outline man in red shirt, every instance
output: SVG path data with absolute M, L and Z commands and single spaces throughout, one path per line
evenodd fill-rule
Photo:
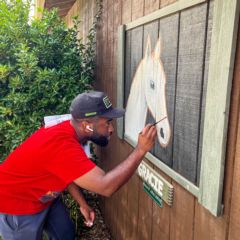
M 43 230 L 46 231 L 50 239 L 74 239 L 75 231 L 74 227 L 63 204 L 61 202 L 58 196 L 66 187 L 70 193 L 80 206 L 80 210 L 84 216 L 87 225 L 91 226 L 94 220 L 94 211 L 88 206 L 79 189 L 79 187 L 95 192 L 104 196 L 110 196 L 126 183 L 133 174 L 144 156 L 153 146 L 156 135 L 156 130 L 154 126 L 148 124 L 139 135 L 137 146 L 129 156 L 121 163 L 112 170 L 106 173 L 92 162 L 86 155 L 82 147 L 87 141 L 91 141 L 101 146 L 106 146 L 113 132 L 112 119 L 124 116 L 124 109 L 113 108 L 109 99 L 103 92 L 89 92 L 87 93 L 79 94 L 73 101 L 70 107 L 70 112 L 73 117 L 69 120 L 48 128 L 43 127 L 36 131 L 8 156 L 8 157 L 0 166 L 0 235 L 4 240 L 17 239 L 30 240 L 41 239 Z

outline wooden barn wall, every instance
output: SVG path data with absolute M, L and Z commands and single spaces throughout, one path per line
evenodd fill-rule
M 69 11 L 67 15 L 65 17 L 65 21 L 68 27 L 73 27 L 73 21 L 72 17 L 78 16 L 78 21 L 79 19 L 80 23 L 78 27 L 79 34 L 78 37 L 83 39 L 84 44 L 87 40 L 87 38 L 86 37 L 89 30 L 92 26 L 94 15 L 96 11 L 96 1 L 94 0 L 76 0 L 72 7 Z
M 106 198 L 102 200 L 102 208 L 106 222 L 110 228 L 113 238 L 118 240 L 139 240 L 143 239 L 164 240 L 238 240 L 240 235 L 240 196 L 239 194 L 240 184 L 240 113 L 239 108 L 240 104 L 240 34 L 239 32 L 237 49 L 236 53 L 230 112 L 225 172 L 223 202 L 224 204 L 224 212 L 223 216 L 217 218 L 213 216 L 199 204 L 196 198 L 168 177 L 149 162 L 148 163 L 165 178 L 173 184 L 175 192 L 174 203 L 172 208 L 168 207 L 165 203 L 163 208 L 158 207 L 143 190 L 142 182 L 136 174 L 131 178 L 129 182 L 110 198 Z M 97 52 L 96 89 L 104 91 L 108 94 L 115 106 L 117 98 L 117 30 L 119 25 L 130 22 L 176 1 L 174 0 L 103 0 L 103 8 L 102 19 L 97 32 Z M 132 147 L 125 142 L 118 139 L 116 132 L 110 142 L 108 147 L 100 150 L 100 155 L 102 167 L 107 171 L 111 169 L 127 157 L 132 152 Z M 81 0 L 77 0 L 65 19 L 69 26 L 72 26 L 71 16 L 76 15 L 80 15 L 82 22 L 79 27 L 82 35 L 84 37 L 91 24 L 96 6 L 95 1 Z M 174 34 L 170 28 L 171 34 Z M 128 59 L 132 56 L 126 56 Z

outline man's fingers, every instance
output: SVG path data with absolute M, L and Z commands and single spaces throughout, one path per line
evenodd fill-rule
M 144 135 L 148 132 L 152 125 L 151 124 L 147 124 L 144 128 L 141 133 Z
M 93 222 L 89 221 L 86 221 L 84 222 L 87 227 L 92 227 L 93 226 Z
M 154 138 L 154 134 L 156 134 L 156 128 L 155 126 L 151 124 L 147 124 L 144 129 L 143 129 L 141 133 L 143 133 L 141 134 L 148 138 Z
M 91 222 L 94 222 L 95 216 L 95 215 L 94 211 L 91 211 L 90 214 L 90 218 Z
M 157 129 L 156 128 L 152 131 L 151 138 L 155 139 L 157 135 Z
M 156 127 L 152 125 L 151 125 L 149 129 L 146 133 L 146 136 L 149 138 L 151 138 L 152 134 L 156 131 Z

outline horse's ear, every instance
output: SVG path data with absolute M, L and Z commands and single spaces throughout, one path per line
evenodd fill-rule
M 162 51 L 161 46 L 161 39 L 160 36 L 155 46 L 154 54 L 156 57 L 160 57 L 161 53 L 161 49 Z
M 145 51 L 145 56 L 143 57 L 148 58 L 151 56 L 151 42 L 149 34 L 147 37 L 147 41 Z

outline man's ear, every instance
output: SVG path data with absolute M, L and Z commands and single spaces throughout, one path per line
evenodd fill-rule
M 93 129 L 88 125 L 87 124 L 86 129 L 89 130 L 91 132 L 93 132 Z
M 85 132 L 93 132 L 93 123 L 90 123 L 86 121 L 83 121 L 82 124 L 83 128 Z

